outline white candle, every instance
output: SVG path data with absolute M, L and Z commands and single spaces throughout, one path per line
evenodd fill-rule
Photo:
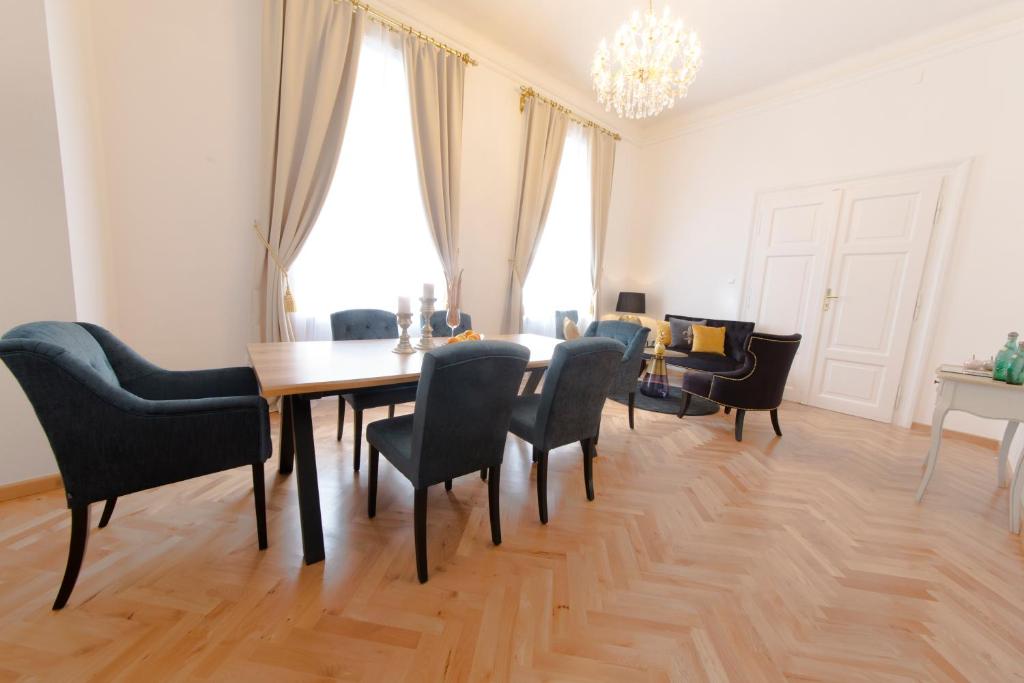
M 431 283 L 424 283 L 423 288 L 423 298 L 426 299 L 434 298 L 434 285 Z
M 410 298 L 400 296 L 398 299 L 398 314 L 411 314 L 412 311 L 411 306 Z

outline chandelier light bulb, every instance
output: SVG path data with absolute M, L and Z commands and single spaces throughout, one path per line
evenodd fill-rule
M 667 5 L 659 17 L 651 5 L 644 14 L 635 9 L 627 22 L 620 26 L 614 35 L 610 45 L 603 37 L 594 56 L 591 81 L 600 101 L 608 111 L 613 108 L 620 117 L 639 119 L 656 116 L 667 108 L 672 108 L 677 98 L 685 97 L 702 63 L 701 43 L 695 31 L 687 30 L 682 19 L 672 19 L 670 10 Z

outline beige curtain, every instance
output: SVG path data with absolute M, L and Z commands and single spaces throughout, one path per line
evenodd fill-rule
M 608 223 L 608 217 L 614 171 L 616 140 L 611 136 L 592 127 L 589 133 L 589 150 L 591 173 L 591 193 L 592 243 L 591 266 L 592 293 L 591 314 L 595 320 L 599 317 L 600 285 L 603 272 L 604 253 Z
M 364 13 L 348 2 L 289 0 L 264 0 L 262 48 L 262 120 L 263 162 L 259 225 L 286 269 L 293 262 L 316 221 L 332 179 L 340 151 L 356 77 L 359 51 L 363 33 Z M 265 341 L 290 341 L 295 338 L 284 305 L 284 280 L 269 253 L 261 255 L 261 338 Z
M 505 333 L 518 333 L 522 331 L 522 291 L 539 242 L 551 203 L 569 121 L 568 117 L 546 103 L 532 97 L 526 100 L 523 118 L 523 140 L 521 158 L 521 171 L 516 211 L 516 225 L 509 290 L 504 322 Z
M 448 53 L 412 35 L 403 38 L 403 53 L 408 81 L 414 139 L 421 192 L 432 235 L 449 288 L 459 274 L 459 215 L 465 63 L 459 56 Z

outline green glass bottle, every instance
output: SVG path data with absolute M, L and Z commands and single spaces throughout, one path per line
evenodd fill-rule
M 1024 384 L 1024 343 L 1020 343 L 1017 353 L 1013 355 L 1012 362 L 1007 369 L 1006 380 L 1008 384 L 1019 385 Z
M 1018 345 L 1017 340 L 1018 336 L 1018 332 L 1010 332 L 1004 346 L 997 352 L 994 364 L 993 379 L 1000 381 L 1006 381 L 1007 371 L 1009 367 L 1008 361 L 1011 355 L 1017 353 L 1018 349 Z

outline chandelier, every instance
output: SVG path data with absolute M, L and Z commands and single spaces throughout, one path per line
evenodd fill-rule
M 613 107 L 620 117 L 640 119 L 657 115 L 667 108 L 671 108 L 677 98 L 685 96 L 702 63 L 700 39 L 693 30 L 686 31 L 681 20 L 672 20 L 667 6 L 660 17 L 654 12 L 652 0 L 644 15 L 635 10 L 629 21 L 620 26 L 610 46 L 603 38 L 595 55 L 592 70 L 593 85 L 599 100 L 608 111 Z

